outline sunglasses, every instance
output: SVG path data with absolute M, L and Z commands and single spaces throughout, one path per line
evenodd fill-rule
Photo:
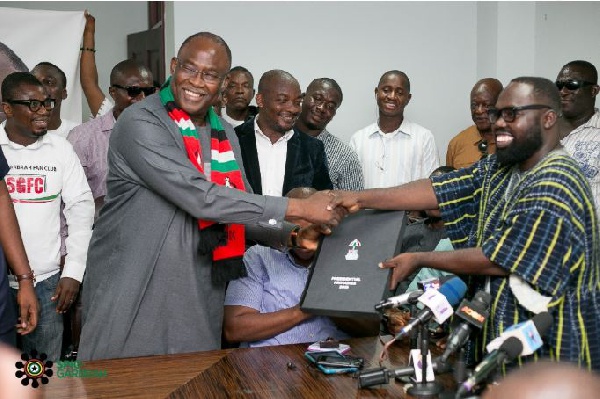
M 556 81 L 555 83 L 558 89 L 561 90 L 564 88 L 566 88 L 571 91 L 574 91 L 586 86 L 592 86 L 596 84 L 596 83 L 591 82 L 582 80 L 565 80 L 563 81 Z
M 117 84 L 113 84 L 112 87 L 118 88 L 126 91 L 128 95 L 128 96 L 133 98 L 137 97 L 143 92 L 145 96 L 149 96 L 155 93 L 157 88 L 153 87 L 149 87 L 129 86 L 125 87 Z
M 50 98 L 46 98 L 45 100 L 6 100 L 4 101 L 10 104 L 27 105 L 32 112 L 36 112 L 43 106 L 47 111 L 51 111 L 55 105 L 55 100 Z
M 517 107 L 508 107 L 500 109 L 490 108 L 488 112 L 489 119 L 491 123 L 495 123 L 501 116 L 506 123 L 510 123 L 514 121 L 517 116 L 518 112 L 529 110 L 548 109 L 552 109 L 552 107 L 545 105 L 537 104 L 528 105 Z

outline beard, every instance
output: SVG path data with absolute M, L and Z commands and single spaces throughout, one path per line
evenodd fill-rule
M 511 166 L 525 161 L 534 155 L 542 146 L 542 135 L 540 122 L 533 125 L 525 132 L 524 137 L 519 139 L 515 137 L 510 145 L 506 147 L 496 149 L 497 162 L 502 166 Z

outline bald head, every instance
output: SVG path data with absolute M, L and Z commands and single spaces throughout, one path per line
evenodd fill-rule
M 405 87 L 408 93 L 410 93 L 410 80 L 406 73 L 403 72 L 398 70 L 391 70 L 386 72 L 380 77 L 380 79 L 378 85 L 381 86 L 388 78 L 393 76 L 397 76 L 401 78 L 405 81 Z
M 494 107 L 499 95 L 503 88 L 502 84 L 499 80 L 492 78 L 486 78 L 478 81 L 471 90 L 470 97 L 470 107 L 473 121 L 475 124 L 479 132 L 483 135 L 490 133 L 492 128 L 487 111 L 490 107 Z
M 263 93 L 268 90 L 274 85 L 277 85 L 281 83 L 290 83 L 299 85 L 298 81 L 288 72 L 281 70 L 271 70 L 264 73 L 261 77 L 258 86 L 258 93 Z
M 135 75 L 148 76 L 151 81 L 153 80 L 152 73 L 149 68 L 144 65 L 133 59 L 127 59 L 122 61 L 115 65 L 111 71 L 110 78 L 110 84 L 122 84 L 117 81 L 125 75 Z
M 498 79 L 492 78 L 485 78 L 478 81 L 474 86 L 471 92 L 471 97 L 475 93 L 481 91 L 488 91 L 492 95 L 495 100 L 503 89 L 503 85 Z
M 515 399 L 596 399 L 600 394 L 600 379 L 598 375 L 567 363 L 539 362 L 529 364 L 511 373 L 497 385 L 486 391 L 481 399 L 502 399 L 506 398 Z

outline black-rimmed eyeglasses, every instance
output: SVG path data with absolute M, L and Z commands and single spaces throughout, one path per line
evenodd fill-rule
M 516 107 L 508 107 L 500 109 L 492 108 L 488 109 L 488 116 L 491 123 L 496 123 L 500 116 L 501 116 L 506 123 L 510 123 L 514 121 L 517 116 L 518 112 L 527 110 L 546 109 L 552 109 L 552 107 L 546 105 L 538 104 L 532 104 L 524 106 Z
M 569 89 L 567 90 L 573 91 L 577 90 L 582 87 L 595 85 L 596 83 L 591 82 L 582 80 L 576 80 L 570 79 L 568 80 L 556 81 L 555 83 L 558 89 L 558 90 L 562 90 L 564 88 Z
M 177 59 L 177 64 L 184 76 L 189 79 L 193 79 L 200 75 L 204 82 L 211 84 L 218 84 L 221 79 L 221 75 L 214 71 L 200 71 L 193 68 L 182 63 Z
M 43 106 L 47 111 L 51 111 L 55 105 L 55 100 L 50 98 L 46 98 L 45 100 L 5 100 L 6 103 L 12 104 L 25 105 L 29 107 L 30 111 L 36 112 Z
M 157 88 L 153 87 L 149 87 L 129 86 L 122 86 L 117 84 L 113 84 L 112 87 L 118 88 L 126 91 L 128 95 L 128 96 L 133 98 L 137 97 L 143 92 L 145 96 L 149 96 L 155 93 Z

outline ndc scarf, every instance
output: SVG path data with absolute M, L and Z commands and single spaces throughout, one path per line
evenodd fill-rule
M 247 275 L 242 259 L 245 249 L 245 226 L 238 224 L 231 224 L 225 225 L 210 221 L 198 219 L 198 225 L 201 235 L 198 247 L 200 253 L 205 254 L 212 251 L 212 281 L 219 284 Z M 229 141 L 215 111 L 210 106 L 206 117 L 211 129 L 211 162 L 210 181 L 216 184 L 245 191 L 244 182 Z M 162 87 L 160 91 L 161 102 L 166 109 L 170 118 L 174 121 L 180 130 L 188 157 L 191 162 L 200 172 L 204 174 L 204 166 L 202 160 L 202 150 L 197 129 L 187 113 L 176 105 L 170 86 L 170 77 Z

